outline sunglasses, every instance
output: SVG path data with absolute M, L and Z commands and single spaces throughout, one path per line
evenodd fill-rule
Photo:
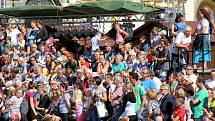
M 37 61 L 35 60 L 30 60 L 33 61 Z

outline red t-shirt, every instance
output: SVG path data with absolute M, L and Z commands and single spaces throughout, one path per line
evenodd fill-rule
M 36 108 L 36 99 L 33 92 L 29 92 L 26 94 L 26 98 L 30 104 L 30 98 L 33 97 L 34 108 Z
M 181 108 L 176 108 L 175 111 L 174 111 L 176 116 L 180 117 L 179 121 L 184 121 L 184 118 L 186 110 L 185 109 L 180 107 Z

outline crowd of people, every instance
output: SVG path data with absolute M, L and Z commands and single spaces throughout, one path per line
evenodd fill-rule
M 215 121 L 215 70 L 211 70 L 212 79 L 205 80 L 195 73 L 196 64 L 203 61 L 204 63 L 204 68 L 207 68 L 207 62 L 211 61 L 210 44 L 210 35 L 214 25 L 212 15 L 209 8 L 205 7 L 199 11 L 200 17 L 196 35 L 198 39 L 193 42 L 191 38 L 192 28 L 185 24 L 185 20 L 184 16 L 179 16 L 173 29 L 171 38 L 167 36 L 165 31 L 160 31 L 158 27 L 154 27 L 150 35 L 150 41 L 144 35 L 140 36 L 137 44 L 129 43 L 125 41 L 129 34 L 121 28 L 119 23 L 114 25 L 116 45 L 112 46 L 105 43 L 105 50 L 101 50 L 98 42 L 107 40 L 99 31 L 95 36 L 91 38 L 91 45 L 86 46 L 84 51 L 70 52 L 69 48 L 56 46 L 56 39 L 49 38 L 48 32 L 41 21 L 32 21 L 30 28 L 25 27 L 15 28 L 10 23 L 5 31 L 0 27 L 0 68 L 0 121 L 70 121 L 74 120 L 79 121 L 116 121 L 120 120 L 125 121 Z M 192 44 L 196 44 L 194 50 L 194 65 L 188 65 L 186 53 L 190 48 Z

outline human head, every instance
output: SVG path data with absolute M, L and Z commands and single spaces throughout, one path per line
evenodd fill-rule
M 57 81 L 56 80 L 52 80 L 51 79 L 50 84 L 51 89 L 57 89 Z
M 123 80 L 121 76 L 115 76 L 114 79 L 114 84 L 117 86 L 121 84 L 122 82 L 123 84 Z
M 199 13 L 201 18 L 206 18 L 209 22 L 210 20 L 210 16 L 208 12 L 204 9 L 202 9 L 204 8 L 200 9 Z
M 118 54 L 117 54 L 115 58 L 115 62 L 116 64 L 120 64 L 120 63 L 122 59 L 122 55 Z
M 157 94 L 155 90 L 148 90 L 146 94 L 146 95 L 149 100 L 157 100 Z
M 36 21 L 31 21 L 31 26 L 33 29 L 37 28 L 37 24 Z
M 22 97 L 23 93 L 22 89 L 17 89 L 16 92 L 16 96 L 19 97 L 17 98 Z
M 179 96 L 181 97 L 177 97 L 176 100 L 176 105 L 179 106 L 179 107 L 184 105 L 185 101 L 185 97 Z
M 93 79 L 93 84 L 94 82 L 95 86 L 99 87 L 97 86 L 101 85 L 102 81 L 100 77 L 99 76 L 95 76 Z
M 36 57 L 34 56 L 33 55 L 30 59 L 31 64 L 34 65 L 37 63 Z
M 141 35 L 139 39 L 139 41 L 141 44 L 145 43 L 146 39 L 147 38 L 143 35 Z
M 215 70 L 212 70 L 211 73 L 212 79 L 215 80 Z
M 167 84 L 163 83 L 160 88 L 162 96 L 163 95 L 165 95 L 169 93 L 170 89 L 170 88 L 169 84 Z
M 193 66 L 189 65 L 188 67 L 187 65 L 186 73 L 187 71 L 187 75 L 192 75 L 193 73 Z
M 36 24 L 37 24 L 37 28 L 42 28 L 44 25 L 42 21 L 37 21 Z
M 116 23 L 115 26 L 116 31 L 119 31 L 121 29 L 121 25 L 118 23 Z
M 37 45 L 36 44 L 32 44 L 31 47 L 31 51 L 33 52 L 37 50 Z
M 153 35 L 156 36 L 158 35 L 158 31 L 159 31 L 157 27 L 153 27 L 152 32 Z
M 142 75 L 143 79 L 148 79 L 146 78 L 150 77 L 150 73 L 148 68 L 144 68 L 142 72 Z
M 60 85 L 60 89 L 63 94 L 67 89 L 68 87 L 68 83 L 61 83 Z
M 175 73 L 171 73 L 169 77 L 169 79 L 171 83 L 176 81 L 177 79 L 177 74 Z
M 130 72 L 129 75 L 130 80 L 132 84 L 132 85 L 136 85 L 136 82 L 138 82 L 138 74 L 133 72 Z
M 186 27 L 184 31 L 185 36 L 187 37 L 191 36 L 192 32 L 192 27 L 190 26 L 186 26 Z
M 205 87 L 205 83 L 203 78 L 202 77 L 198 77 L 196 82 L 197 86 L 199 89 L 203 89 Z

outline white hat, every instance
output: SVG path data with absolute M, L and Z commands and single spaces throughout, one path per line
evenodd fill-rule
M 63 62 L 63 59 L 60 57 L 59 57 L 54 61 L 59 62 Z

